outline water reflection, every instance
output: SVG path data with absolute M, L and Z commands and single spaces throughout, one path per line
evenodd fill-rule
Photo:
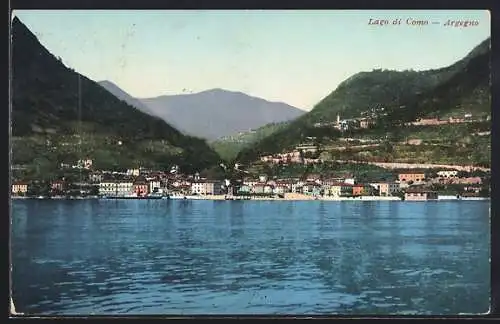
M 235 201 L 235 203 L 231 203 L 230 208 L 230 212 L 229 219 L 230 217 L 231 234 L 231 238 L 235 239 L 244 238 L 244 229 L 245 225 L 244 214 L 244 202 Z
M 13 203 L 13 286 L 16 305 L 21 311 L 35 313 L 142 313 L 296 313 L 365 313 L 380 314 L 407 312 L 436 314 L 466 312 L 480 312 L 488 308 L 489 268 L 488 205 L 483 202 L 461 202 L 460 209 L 453 203 L 417 204 L 369 202 L 259 202 L 161 201 L 91 201 L 73 202 L 17 201 Z

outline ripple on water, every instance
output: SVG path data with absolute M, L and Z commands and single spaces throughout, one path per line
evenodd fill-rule
M 29 206 L 30 202 L 20 202 L 26 222 L 12 232 L 13 244 L 20 249 L 12 257 L 18 271 L 13 276 L 13 283 L 21 300 L 19 308 L 45 314 L 200 314 L 204 313 L 219 314 L 342 314 L 371 313 L 424 314 L 432 311 L 451 312 L 464 309 L 485 309 L 470 298 L 489 301 L 480 291 L 487 291 L 489 286 L 488 240 L 483 234 L 488 231 L 488 224 L 477 216 L 485 210 L 481 202 L 463 202 L 460 209 L 461 222 L 446 216 L 459 211 L 445 203 L 436 204 L 431 210 L 424 204 L 323 204 L 318 215 L 317 203 L 282 202 L 293 207 L 290 213 L 280 202 L 239 204 L 206 202 L 159 202 L 153 205 L 135 201 L 105 201 L 92 204 L 92 215 L 82 213 L 81 204 L 57 202 L 58 215 Z M 29 269 L 37 275 L 26 277 L 26 272 L 18 269 Z M 54 236 L 54 228 L 61 233 Z

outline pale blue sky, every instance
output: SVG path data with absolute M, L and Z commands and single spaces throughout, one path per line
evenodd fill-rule
M 390 69 L 428 69 L 446 66 L 463 57 L 473 48 L 490 35 L 490 13 L 484 10 L 464 11 L 453 10 L 437 11 L 279 10 L 168 11 L 148 10 L 123 11 L 99 10 L 18 10 L 13 13 L 36 34 L 43 45 L 56 56 L 60 56 L 66 65 L 96 81 L 111 80 L 132 96 L 143 97 L 194 92 L 215 88 L 239 91 L 273 101 L 282 101 L 308 111 L 341 82 L 355 73 L 379 68 Z M 465 28 L 442 26 L 448 20 L 477 20 L 479 25 Z M 370 19 L 402 19 L 402 25 L 375 26 L 367 24 Z M 441 23 L 418 27 L 405 25 L 406 18 L 433 20 Z

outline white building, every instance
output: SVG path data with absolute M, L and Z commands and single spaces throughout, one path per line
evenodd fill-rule
M 222 181 L 212 180 L 204 180 L 200 181 L 195 181 L 191 183 L 191 190 L 192 194 L 205 195 L 217 195 L 222 194 L 222 187 L 223 183 Z
M 449 178 L 456 177 L 458 175 L 458 171 L 454 170 L 444 170 L 437 172 L 437 174 L 440 177 L 445 178 Z
M 259 181 L 263 183 L 267 182 L 267 176 L 265 175 L 260 175 L 259 177 Z
M 103 174 L 99 172 L 94 172 L 90 174 L 89 175 L 89 181 L 92 183 L 100 183 L 103 179 Z
M 285 184 L 281 183 L 279 183 L 274 187 L 273 192 L 275 194 L 283 194 L 288 192 L 289 191 L 289 187 Z
M 294 181 L 291 186 L 291 190 L 293 193 L 302 192 L 302 187 L 304 186 L 305 182 L 303 181 Z
M 149 192 L 152 193 L 160 192 L 161 186 L 161 182 L 158 180 L 151 180 L 153 181 L 149 181 Z
M 259 181 L 258 179 L 244 179 L 243 184 L 248 186 L 251 187 L 255 186 L 255 185 L 260 182 Z
M 91 169 L 89 168 L 91 168 L 93 164 L 93 160 L 91 159 L 81 159 L 83 160 L 78 160 L 77 164 L 77 168 Z
M 140 170 L 138 169 L 128 169 L 126 173 L 127 175 L 134 176 L 139 176 L 140 174 Z
M 113 181 L 104 181 L 99 183 L 99 195 L 106 196 L 112 196 L 116 195 L 117 190 L 116 187 L 116 183 Z
M 132 181 L 118 181 L 117 184 L 117 192 L 119 196 L 126 196 L 132 194 L 134 190 L 134 186 Z
M 341 190 L 342 186 L 338 184 L 334 185 L 330 185 L 328 186 L 328 190 L 325 189 L 325 192 L 330 196 L 336 197 L 340 197 L 341 195 Z
M 99 184 L 99 195 L 106 196 L 127 196 L 133 193 L 133 183 L 130 181 L 104 181 Z
M 308 144 L 302 144 L 297 146 L 296 146 L 295 150 L 299 151 L 299 157 L 300 155 L 300 151 L 303 151 L 304 153 L 309 152 L 313 153 L 317 152 L 318 148 L 316 145 Z
M 343 183 L 354 185 L 355 183 L 355 179 L 353 178 L 347 178 L 346 179 L 345 178 L 343 182 L 345 182 Z

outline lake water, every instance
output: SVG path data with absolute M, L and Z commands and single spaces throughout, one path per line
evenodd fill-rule
M 490 250 L 489 201 L 410 202 L 238 201 L 98 200 L 74 201 L 16 200 L 12 202 L 11 246 L 13 299 L 18 313 L 51 315 L 128 314 L 361 314 L 438 314 L 483 313 L 488 311 L 490 294 Z

